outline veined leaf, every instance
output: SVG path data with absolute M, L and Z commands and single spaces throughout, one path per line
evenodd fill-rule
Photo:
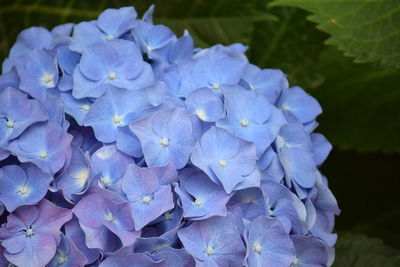
M 325 43 L 335 45 L 348 56 L 354 57 L 356 63 L 372 62 L 387 67 L 400 68 L 400 1 L 396 0 L 290 0 L 275 0 L 269 6 L 288 5 L 298 7 L 309 11 L 313 14 L 307 18 L 317 23 L 319 29 L 332 35 Z

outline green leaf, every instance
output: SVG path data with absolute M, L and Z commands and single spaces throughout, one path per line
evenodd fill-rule
M 314 70 L 323 80 L 320 86 L 308 90 L 321 102 L 324 112 L 319 118 L 320 126 L 317 130 L 324 133 L 333 144 L 342 149 L 355 149 L 362 151 L 400 152 L 400 121 L 399 117 L 400 111 L 400 77 L 399 72 L 387 69 L 373 69 L 367 64 L 355 64 L 348 58 L 343 57 L 335 48 L 329 47 L 320 55 L 319 63 Z
M 346 233 L 340 235 L 337 243 L 335 247 L 336 249 L 336 259 L 333 266 L 342 267 L 364 267 L 368 266 L 391 267 L 399 266 L 400 262 L 400 251 L 384 245 L 382 241 L 374 238 L 370 238 L 360 234 L 354 234 Z
M 373 62 L 386 67 L 400 68 L 400 1 L 396 0 L 354 0 L 350 1 L 346 0 L 276 0 L 269 6 L 288 5 L 298 7 L 309 11 L 313 14 L 307 18 L 317 23 L 319 29 L 332 35 L 325 43 L 335 45 L 348 56 L 354 57 L 356 63 Z
M 189 29 L 198 46 L 209 46 L 217 43 L 228 44 L 235 42 L 249 43 L 254 29 L 253 25 L 258 22 L 272 21 L 277 19 L 265 10 L 257 8 L 260 4 L 260 0 L 219 0 L 187 1 L 173 0 L 163 1 L 152 1 L 156 4 L 155 21 L 170 26 L 177 34 L 181 35 L 184 29 Z M 144 0 L 100 0 L 95 4 L 90 1 L 66 0 L 51 1 L 31 0 L 8 0 L 0 2 L 0 60 L 6 56 L 18 33 L 25 28 L 36 25 L 51 28 L 59 24 L 69 22 L 78 22 L 95 19 L 105 8 L 118 8 L 124 6 L 134 6 L 140 15 L 150 6 L 151 2 Z

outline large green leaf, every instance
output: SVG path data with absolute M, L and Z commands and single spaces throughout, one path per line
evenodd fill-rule
M 355 57 L 355 62 L 373 62 L 385 66 L 400 68 L 400 1 L 396 0 L 290 0 L 275 0 L 270 6 L 283 5 L 287 5 L 299 7 L 311 12 L 310 20 L 317 23 L 319 29 L 330 34 L 331 38 L 327 40 L 327 44 L 337 45 L 339 49 L 344 51 L 347 56 Z
M 348 58 L 343 57 L 336 49 L 330 47 L 321 54 L 315 71 L 322 77 L 323 81 L 318 87 L 308 89 L 319 100 L 324 110 L 323 115 L 319 118 L 321 131 L 338 147 L 345 149 L 356 149 L 360 151 L 371 151 L 400 152 L 400 80 L 399 72 L 385 69 L 374 69 L 366 64 L 355 64 Z
M 354 234 L 347 233 L 339 235 L 339 239 L 336 245 L 336 259 L 333 266 L 342 267 L 369 267 L 367 266 L 376 267 L 394 267 L 400 265 L 400 251 L 384 245 L 382 241 L 374 238 L 370 238 L 360 234 Z
M 249 43 L 254 28 L 254 24 L 258 22 L 277 20 L 274 16 L 267 12 L 265 8 L 259 8 L 263 0 L 217 0 L 188 1 L 172 0 L 164 1 L 158 0 L 154 1 L 138 0 L 101 0 L 96 3 L 92 1 L 64 0 L 50 1 L 34 0 L 1 0 L 0 5 L 0 59 L 5 57 L 17 34 L 25 28 L 35 25 L 50 28 L 62 23 L 71 22 L 77 22 L 94 19 L 106 8 L 116 8 L 124 6 L 134 6 L 141 15 L 152 3 L 156 3 L 155 19 L 157 23 L 163 23 L 169 26 L 178 34 L 182 34 L 184 29 L 188 29 L 192 34 L 198 46 L 208 46 L 216 43 L 229 44 L 235 42 Z

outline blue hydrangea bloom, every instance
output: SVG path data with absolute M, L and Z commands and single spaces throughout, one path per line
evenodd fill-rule
M 61 240 L 55 255 L 48 265 L 50 267 L 54 267 L 61 266 L 70 267 L 83 266 L 86 264 L 86 260 L 85 256 L 81 253 L 72 241 L 72 240 L 68 238 L 63 235 L 61 235 Z
M 219 216 L 215 216 L 208 219 L 194 222 L 189 226 L 178 231 L 179 238 L 188 252 L 196 259 L 196 266 L 241 266 L 245 255 L 245 247 L 231 214 L 229 214 L 225 217 Z
M 103 95 L 97 99 L 88 112 L 84 121 L 84 126 L 91 126 L 95 132 L 96 139 L 105 143 L 110 143 L 117 140 L 118 133 L 123 127 L 127 127 L 128 124 L 142 117 L 146 114 L 146 110 L 151 107 L 146 100 L 145 96 L 136 91 L 132 91 L 126 92 L 126 89 L 122 89 L 113 87 L 109 87 L 111 88 Z
M 133 7 L 124 7 L 119 9 L 107 9 L 99 15 L 97 21 L 84 22 L 80 23 L 74 27 L 71 46 L 71 49 L 78 52 L 82 52 L 89 45 L 99 42 L 107 42 L 121 37 L 134 28 L 137 24 L 137 19 L 136 21 L 137 13 Z
M 125 175 L 128 165 L 132 163 L 134 160 L 119 151 L 118 151 L 115 145 L 107 145 L 109 146 L 104 146 L 99 149 L 92 155 L 90 165 L 91 163 L 91 170 L 96 177 L 98 177 L 98 183 L 101 187 L 106 189 L 112 187 Z
M 175 186 L 175 192 L 179 195 L 183 209 L 183 216 L 192 220 L 202 220 L 216 215 L 223 216 L 227 214 L 226 206 L 229 199 L 230 195 L 225 192 L 221 185 L 217 185 L 210 180 L 207 175 L 200 171 L 195 169 L 188 168 L 181 171 L 179 181 L 180 181 L 179 186 Z
M 0 228 L 0 236 L 1 244 L 5 249 L 4 255 L 8 261 L 18 266 L 45 266 L 55 255 L 57 246 L 60 242 L 60 228 L 68 221 L 72 218 L 72 212 L 67 209 L 57 207 L 48 200 L 43 200 L 36 206 L 21 206 L 7 217 L 7 223 Z
M 194 146 L 194 141 L 192 135 L 192 122 L 190 117 L 184 109 L 180 108 L 176 108 L 171 110 L 162 110 L 152 114 L 141 120 L 134 122 L 129 126 L 133 133 L 139 138 L 145 159 L 148 166 L 164 166 L 170 161 L 172 161 L 177 169 L 184 167 L 188 161 Z
M 185 101 L 186 107 L 190 113 L 194 114 L 201 120 L 207 122 L 215 122 L 218 120 L 224 118 L 225 114 L 224 104 L 220 96 L 214 94 L 210 88 L 201 88 L 194 91 L 187 96 Z
M 72 139 L 71 135 L 64 133 L 60 127 L 52 122 L 36 124 L 30 127 L 17 139 L 12 142 L 8 147 L 11 152 L 16 155 L 21 162 L 31 162 L 44 171 L 49 173 L 54 174 L 63 167 L 67 159 L 68 149 Z
M 322 108 L 316 100 L 305 92 L 304 90 L 299 87 L 295 87 L 288 89 L 284 90 L 280 100 L 279 106 L 282 110 L 286 110 L 290 112 L 302 123 L 307 123 L 313 121 L 316 117 L 318 115 L 322 112 Z
M 100 252 L 98 249 L 91 249 L 87 247 L 85 240 L 85 235 L 82 229 L 79 224 L 78 220 L 76 217 L 72 217 L 74 218 L 68 222 L 64 225 L 65 231 L 65 235 L 68 239 L 72 241 L 78 250 L 79 251 L 83 254 L 84 254 L 85 258 L 87 264 L 93 263 L 95 261 L 99 258 Z
M 289 266 L 295 259 L 295 250 L 292 242 L 288 234 L 287 234 L 278 220 L 269 218 L 264 216 L 260 216 L 250 223 L 247 227 L 245 235 L 245 241 L 247 246 L 247 250 L 245 262 L 245 266 L 253 267 L 270 266 L 284 267 Z
M 0 208 L 0 266 L 140 266 L 181 267 L 210 266 L 331 266 L 334 259 L 334 247 L 337 237 L 333 230 L 335 218 L 340 211 L 326 179 L 318 170 L 333 147 L 324 136 L 315 132 L 322 109 L 316 100 L 299 87 L 289 85 L 286 74 L 277 69 L 262 69 L 250 63 L 245 53 L 251 47 L 238 43 L 198 48 L 187 29 L 179 37 L 166 25 L 153 24 L 154 4 L 139 19 L 133 7 L 106 9 L 96 20 L 58 25 L 49 30 L 39 27 L 32 27 L 21 32 L 2 65 L 3 71 L 0 78 Z
M 264 96 L 271 103 L 275 103 L 282 91 L 288 88 L 289 84 L 287 80 L 286 76 L 282 71 L 275 69 L 264 69 L 262 70 L 258 67 L 252 64 L 247 64 L 241 78 L 240 84 L 247 89 L 252 90 Z
M 42 27 L 32 27 L 22 31 L 22 32 L 18 34 L 16 43 L 12 47 L 10 51 L 9 57 L 4 61 L 2 66 L 3 72 L 7 72 L 12 69 L 16 62 L 16 60 L 22 56 L 29 54 L 32 50 L 45 48 L 46 49 L 50 48 L 53 41 L 51 34 L 48 30 Z
M 24 132 L 29 126 L 37 122 L 44 121 L 49 118 L 46 112 L 40 103 L 34 99 L 28 99 L 27 95 L 13 88 L 10 87 L 0 92 L 0 117 L 2 121 L 0 128 L 0 147 L 6 148 L 10 140 L 14 139 Z
M 174 206 L 173 197 L 170 185 L 161 184 L 157 176 L 152 173 L 148 168 L 140 168 L 133 164 L 130 164 L 122 182 L 122 189 L 129 203 L 132 210 L 132 217 L 134 221 L 136 230 L 140 230 L 146 225 L 167 211 L 171 210 Z
M 55 88 L 57 85 L 59 77 L 59 73 L 56 58 L 53 52 L 40 49 L 36 49 L 31 52 L 25 56 L 19 58 L 16 65 L 16 69 L 20 79 L 19 89 L 38 99 L 42 100 L 45 99 L 48 90 L 56 90 Z
M 248 187 L 258 186 L 260 182 L 260 178 L 259 173 L 255 171 L 256 161 L 256 153 L 254 145 L 242 139 L 235 136 L 223 129 L 212 127 L 203 135 L 201 139 L 196 145 L 195 149 L 192 154 L 191 159 L 192 163 L 201 169 L 216 183 L 222 184 L 225 190 L 228 194 L 235 190 Z
M 114 242 L 108 242 L 116 238 L 122 243 L 122 246 L 129 246 L 133 244 L 139 236 L 140 232 L 134 230 L 134 223 L 131 217 L 129 204 L 127 203 L 117 202 L 103 194 L 89 194 L 79 201 L 73 209 L 74 213 L 77 217 L 86 237 L 86 243 L 89 248 L 99 248 L 105 252 L 111 252 L 117 249 Z
M 52 180 L 52 176 L 42 171 L 34 165 L 30 164 L 21 165 L 21 167 L 17 165 L 9 165 L 0 169 L 0 184 L 2 185 L 0 188 L 0 200 L 9 212 L 13 212 L 17 208 L 24 205 L 33 205 L 39 202 L 45 195 Z
M 257 93 L 240 88 L 229 88 L 224 91 L 225 103 L 225 107 L 227 112 L 227 116 L 217 121 L 216 124 L 218 127 L 223 128 L 231 132 L 235 135 L 255 144 L 257 152 L 257 156 L 260 156 L 274 140 L 279 130 L 286 121 L 282 113 L 262 96 Z
M 82 56 L 79 63 L 75 69 L 73 76 L 73 96 L 78 99 L 86 97 L 99 97 L 107 90 L 109 85 L 126 89 L 131 89 L 143 87 L 150 85 L 154 80 L 153 74 L 150 66 L 144 62 L 139 50 L 133 42 L 126 40 L 113 40 L 106 43 L 96 43 L 89 46 L 83 51 Z
M 296 253 L 296 258 L 292 263 L 293 267 L 299 267 L 320 266 L 324 266 L 328 265 L 328 255 L 324 245 L 319 239 L 312 236 L 303 236 L 293 235 L 290 237 L 293 243 Z

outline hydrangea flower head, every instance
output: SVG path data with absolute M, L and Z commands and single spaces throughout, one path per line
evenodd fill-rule
M 276 69 L 262 69 L 250 63 L 245 53 L 251 47 L 238 43 L 201 48 L 196 47 L 195 40 L 187 29 L 178 35 L 166 25 L 153 23 L 154 4 L 139 19 L 134 7 L 104 10 L 95 20 L 58 25 L 49 30 L 41 27 L 32 27 L 21 32 L 2 65 L 4 71 L 0 76 L 0 216 L 0 265 L 29 267 L 44 266 L 171 266 L 175 267 L 214 266 L 331 266 L 334 258 L 334 247 L 337 237 L 333 230 L 335 217 L 340 213 L 336 200 L 328 186 L 328 180 L 318 170 L 333 147 L 323 135 L 315 132 L 322 109 L 316 100 L 300 87 L 290 85 L 285 73 Z

